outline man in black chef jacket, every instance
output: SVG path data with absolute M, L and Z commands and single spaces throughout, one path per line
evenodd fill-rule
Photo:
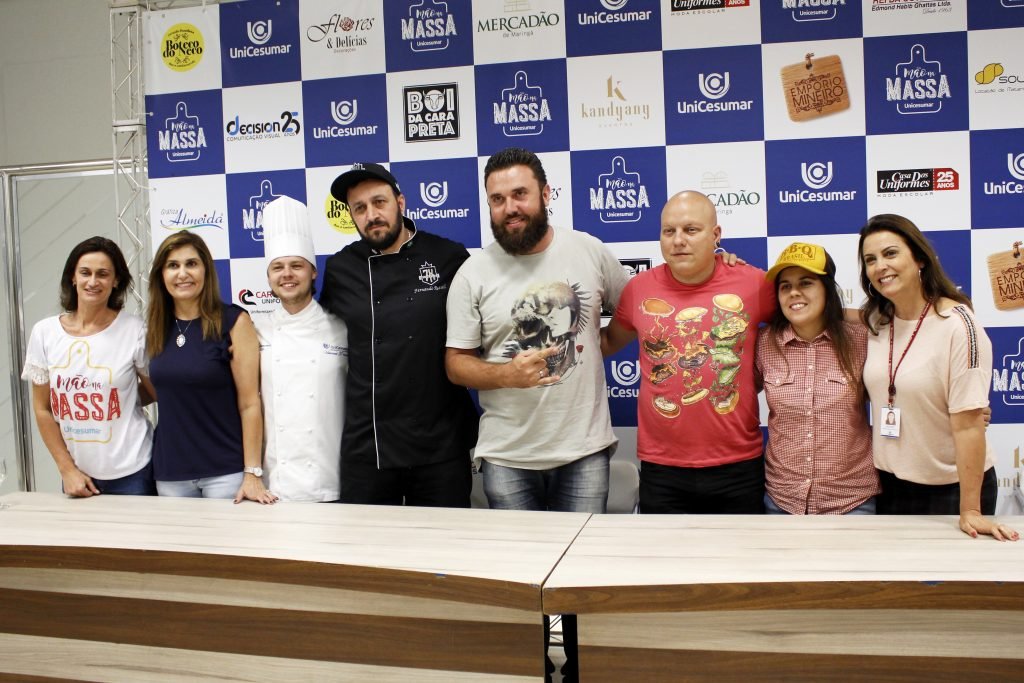
M 346 323 L 349 335 L 349 365 L 341 456 L 341 502 L 350 503 L 458 507 L 469 507 L 472 482 L 470 450 L 476 442 L 478 415 L 467 390 L 450 382 L 445 372 L 446 304 L 449 283 L 469 254 L 461 244 L 417 229 L 413 221 L 404 216 L 405 199 L 392 173 L 377 163 L 358 163 L 333 181 L 330 193 L 347 206 L 361 238 L 327 259 L 320 304 Z

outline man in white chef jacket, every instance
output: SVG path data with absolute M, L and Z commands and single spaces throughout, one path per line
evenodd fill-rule
M 261 387 L 264 415 L 264 454 L 262 475 L 266 486 L 284 501 L 328 502 L 340 498 L 340 447 L 344 418 L 345 379 L 348 365 L 347 329 L 343 322 L 323 309 L 313 297 L 316 271 L 314 250 L 306 205 L 289 197 L 283 196 L 266 205 L 263 212 L 264 245 L 268 282 L 275 296 L 281 300 L 281 307 L 270 315 L 253 315 L 260 343 Z

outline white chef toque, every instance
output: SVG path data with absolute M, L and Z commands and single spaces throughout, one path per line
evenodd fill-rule
M 288 196 L 281 196 L 265 206 L 262 213 L 263 221 L 265 261 L 268 268 L 273 260 L 285 256 L 296 256 L 304 258 L 315 267 L 315 254 L 308 214 L 306 205 Z

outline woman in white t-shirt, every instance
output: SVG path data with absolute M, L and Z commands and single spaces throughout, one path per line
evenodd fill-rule
M 945 274 L 933 247 L 913 222 L 899 215 L 885 214 L 872 217 L 860 231 L 861 284 L 868 298 L 860 313 L 870 332 L 863 376 L 874 410 L 873 453 L 883 489 L 877 500 L 877 514 L 959 514 L 959 527 L 968 535 L 989 534 L 1000 540 L 1017 540 L 1018 532 L 989 518 L 995 511 L 997 488 L 993 451 L 986 441 L 985 420 L 992 366 L 992 345 L 974 316 L 970 301 Z
M 152 429 L 141 408 L 156 395 L 147 376 L 144 327 L 141 318 L 122 311 L 126 292 L 133 282 L 122 252 L 114 241 L 98 236 L 83 241 L 73 249 L 66 262 L 60 283 L 62 314 L 42 320 L 32 328 L 22 378 L 31 381 L 33 408 L 39 431 L 60 472 L 65 494 L 82 498 L 98 494 L 155 495 L 151 461 Z

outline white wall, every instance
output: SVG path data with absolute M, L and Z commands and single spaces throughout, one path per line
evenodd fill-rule
M 108 0 L 0 0 L 0 166 L 106 158 L 112 155 L 109 15 Z
M 112 154 L 109 13 L 108 0 L 0 0 L 0 167 L 110 158 Z M 57 313 L 57 281 L 70 247 L 86 237 L 97 234 L 115 236 L 112 176 L 98 176 L 17 181 L 17 194 L 27 330 L 40 318 Z M 0 492 L 16 491 L 18 484 L 14 448 L 10 385 L 6 380 L 0 388 L 0 439 L 8 446 L 0 452 L 9 473 Z M 33 429 L 37 490 L 59 491 L 60 479 L 43 444 Z M 20 374 L 20 367 L 12 367 L 5 333 L 9 323 L 6 299 L 0 300 L 0 317 L 4 331 L 0 375 Z

